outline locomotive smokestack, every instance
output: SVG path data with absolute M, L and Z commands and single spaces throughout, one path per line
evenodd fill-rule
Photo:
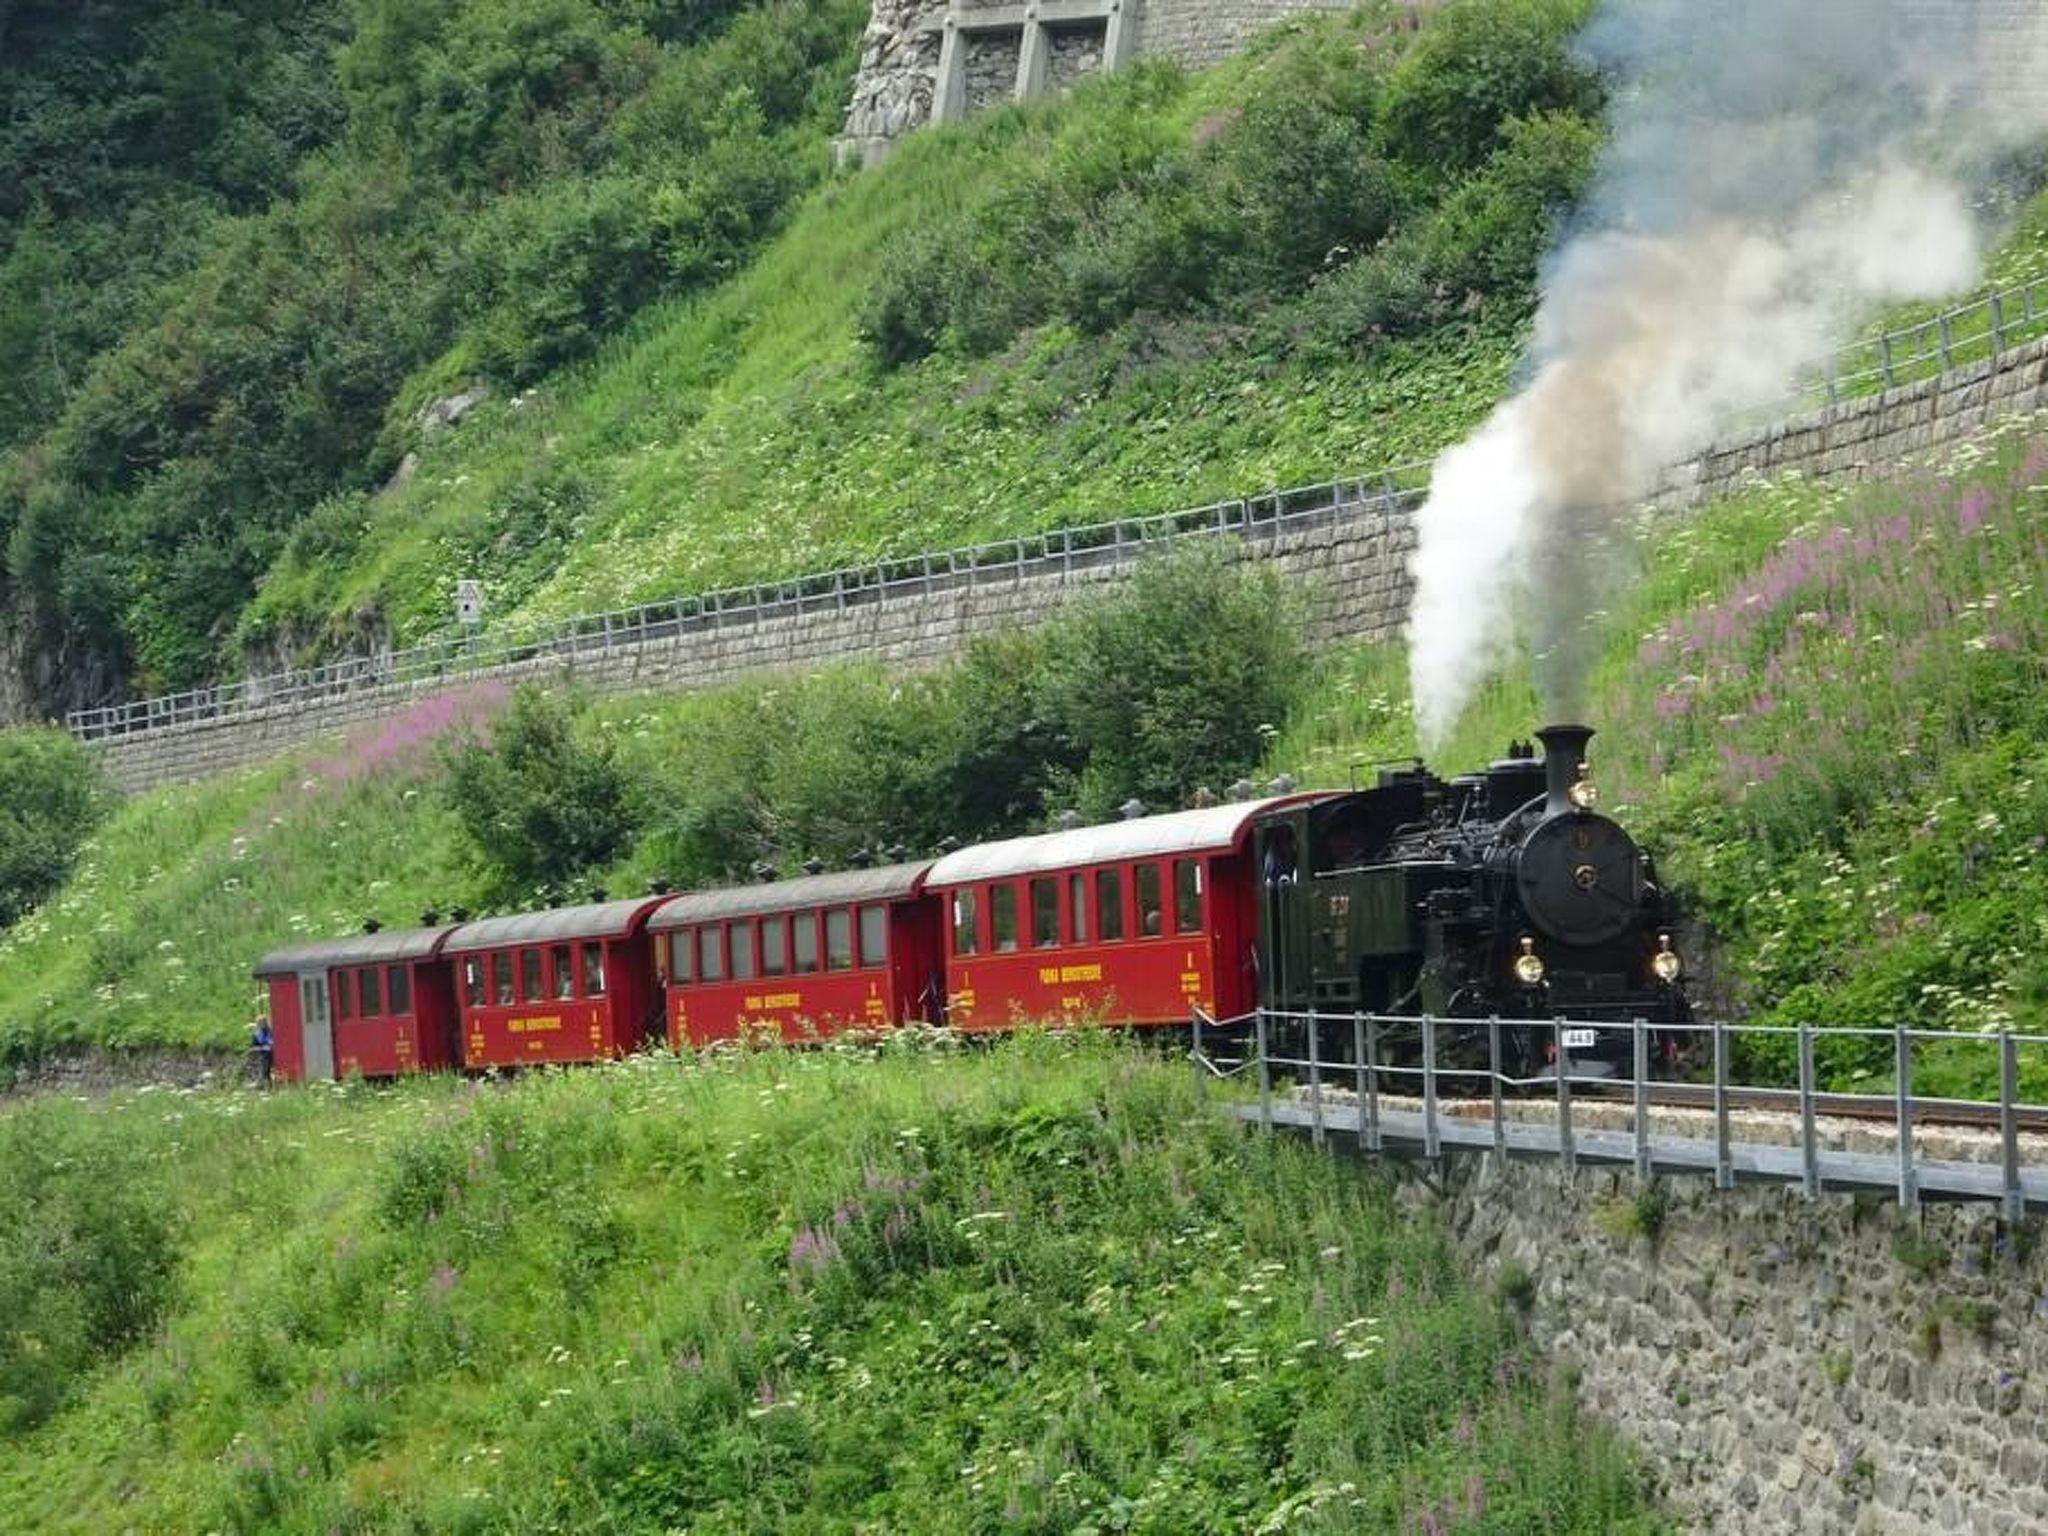
M 1554 724 L 1538 730 L 1535 735 L 1543 743 L 1546 780 L 1546 814 L 1552 816 L 1574 809 L 1568 793 L 1570 788 L 1581 776 L 1581 765 L 1585 762 L 1589 743 L 1594 732 L 1592 728 L 1574 724 Z

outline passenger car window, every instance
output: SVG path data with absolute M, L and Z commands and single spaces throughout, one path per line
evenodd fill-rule
M 606 990 L 606 980 L 604 968 L 604 950 L 601 942 L 589 941 L 582 945 L 582 962 L 585 997 L 593 999 L 604 997 Z
M 1160 867 L 1156 864 L 1148 863 L 1135 866 L 1135 889 L 1140 935 L 1155 936 L 1162 933 L 1162 888 Z
M 380 972 L 375 968 L 366 968 L 358 973 L 360 1010 L 362 1017 L 367 1018 L 379 1016 L 383 1012 L 380 992 Z
M 852 964 L 852 926 L 850 913 L 844 908 L 831 908 L 825 914 L 826 954 L 827 969 L 835 971 L 850 969 Z
M 756 926 L 752 920 L 732 923 L 730 931 L 730 956 L 732 977 L 736 980 L 753 979 L 757 973 L 754 943 Z
M 514 1002 L 513 960 L 510 952 L 498 951 L 491 956 L 494 1001 L 499 1006 L 507 1006 Z
M 723 980 L 725 974 L 724 957 L 723 928 L 716 925 L 706 925 L 697 931 L 699 963 L 698 974 L 706 982 Z
M 1200 860 L 1184 859 L 1175 861 L 1175 916 L 1177 932 L 1184 934 L 1201 932 L 1203 926 L 1202 907 L 1203 878 Z
M 522 1001 L 540 1001 L 545 994 L 542 955 L 539 949 L 525 949 L 520 952 L 520 976 Z
M 1059 943 L 1058 881 L 1052 877 L 1038 877 L 1030 881 L 1033 943 L 1035 947 L 1049 947 Z
M 859 962 L 864 967 L 870 968 L 884 965 L 887 955 L 887 908 L 874 904 L 859 909 Z
M 1018 930 L 1015 887 L 1008 884 L 998 884 L 989 888 L 993 950 L 999 953 L 1014 952 L 1018 947 Z
M 818 970 L 817 926 L 815 913 L 808 912 L 795 915 L 792 924 L 794 968 L 798 974 L 811 974 Z
M 786 918 L 778 916 L 762 920 L 761 926 L 762 968 L 765 975 L 780 976 L 787 973 L 789 961 L 788 950 L 788 923 Z
M 554 995 L 557 1000 L 572 1000 L 575 996 L 575 980 L 572 948 L 567 945 L 553 946 L 551 957 L 554 975 Z
M 403 965 L 394 965 L 388 969 L 386 990 L 389 1012 L 393 1015 L 409 1015 L 411 1011 L 410 980 L 409 969 Z
M 953 892 L 953 939 L 955 955 L 974 955 L 978 948 L 977 915 L 976 895 L 972 889 L 960 889 Z
M 486 992 L 483 961 L 480 957 L 472 955 L 464 959 L 464 978 L 466 995 L 469 1006 L 477 1009 L 486 1005 Z
M 1073 943 L 1087 943 L 1090 938 L 1088 915 L 1088 884 L 1086 875 L 1075 873 L 1068 878 L 1070 916 L 1069 921 L 1069 936 Z
M 696 934 L 691 930 L 678 930 L 670 935 L 670 974 L 672 983 L 688 983 L 694 980 L 695 972 L 694 966 Z
M 1105 941 L 1121 940 L 1125 933 L 1125 921 L 1121 872 L 1115 869 L 1103 869 L 1096 872 L 1095 882 L 1100 938 Z
M 353 984 L 352 973 L 348 971 L 339 971 L 334 974 L 332 997 L 333 1018 L 338 1021 L 346 1021 L 352 1017 L 352 1004 Z

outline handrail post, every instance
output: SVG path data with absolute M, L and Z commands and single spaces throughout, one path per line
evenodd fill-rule
M 1898 1145 L 1898 1197 L 1901 1208 L 1914 1209 L 1918 1202 L 1912 1126 L 1911 1054 L 1912 1048 L 1910 1032 L 1904 1022 L 1894 1026 L 1895 1050 L 1895 1102 Z
M 1378 1153 L 1384 1150 L 1379 1122 L 1378 1051 L 1378 1017 L 1374 1015 L 1366 1019 L 1366 1063 L 1365 1134 L 1368 1151 Z
M 1646 1020 L 1639 1016 L 1632 1022 L 1633 1054 L 1633 1089 L 1635 1132 L 1635 1161 L 1637 1178 L 1640 1185 L 1648 1187 L 1653 1175 L 1653 1166 L 1649 1114 L 1649 1034 Z
M 1713 1027 L 1713 1105 L 1715 1121 L 1715 1187 L 1724 1190 L 1732 1188 L 1734 1183 L 1730 1131 L 1729 1100 L 1729 1056 L 1728 1033 L 1725 1021 L 1717 1019 Z
M 1365 1015 L 1357 1011 L 1354 1015 L 1354 1062 L 1356 1082 L 1357 1116 L 1357 1141 L 1361 1150 L 1368 1149 L 1365 1108 L 1367 1099 L 1367 1060 Z
M 1816 1091 L 1815 1048 L 1811 1024 L 1802 1019 L 1798 1025 L 1797 1045 L 1803 1181 L 1803 1190 L 1807 1200 L 1817 1200 L 1821 1194 L 1815 1101 Z
M 1997 358 L 2002 356 L 2004 348 L 2003 298 L 2000 294 L 1993 294 L 1989 300 L 1993 357 Z
M 1569 1054 L 1562 1026 L 1553 1021 L 1554 1047 L 1553 1061 L 1558 1107 L 1558 1142 L 1561 1171 L 1568 1180 L 1575 1173 L 1576 1155 L 1571 1117 L 1570 1072 Z
M 1437 1022 L 1433 1016 L 1425 1014 L 1422 1020 L 1424 1152 L 1426 1158 L 1434 1162 L 1440 1155 L 1440 1146 L 1437 1113 L 1438 1094 L 1437 1071 Z
M 1262 1007 L 1255 1011 L 1255 1044 L 1258 1060 L 1258 1074 L 1261 1122 L 1269 1132 L 1273 1126 L 1271 1066 L 1268 1051 L 1268 1022 L 1266 1010 Z
M 1499 1016 L 1495 1013 L 1488 1021 L 1491 1098 L 1493 1125 L 1493 1144 L 1495 1152 L 1505 1157 L 1506 1147 L 1503 1096 L 1503 1066 L 1501 1024 Z
M 2017 1116 L 2018 1084 L 2017 1045 L 2009 1028 L 2000 1035 L 2000 1122 L 2004 1188 L 2003 1203 L 2007 1222 L 2017 1223 L 2023 1218 L 2025 1210 L 2024 1190 L 2021 1182 Z
M 1311 1105 L 1311 1130 L 1312 1144 L 1318 1147 L 1324 1146 L 1325 1134 L 1322 1094 L 1322 1073 L 1319 1037 L 1320 1031 L 1320 1016 L 1311 1008 L 1306 1019 Z
M 1950 313 L 1944 312 L 1938 320 L 1939 355 L 1942 372 L 1949 371 L 1952 365 L 1952 327 Z
M 1194 1070 L 1196 1097 L 1199 1105 L 1205 1103 L 1207 1094 L 1206 1076 L 1207 1066 L 1203 1050 L 1202 1027 L 1202 1010 L 1198 1007 L 1192 1010 L 1191 1025 L 1191 1057 Z

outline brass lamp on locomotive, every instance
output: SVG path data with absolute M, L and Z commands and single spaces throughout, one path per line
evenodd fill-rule
M 1446 1038 L 1469 1049 L 1482 1033 L 1471 1020 L 1576 1021 L 1560 1041 L 1554 1026 L 1517 1021 L 1505 1030 L 1508 1071 L 1539 1074 L 1563 1046 L 1577 1072 L 1597 1074 L 1627 1062 L 1632 1046 L 1627 1031 L 1599 1028 L 1603 1022 L 1676 1024 L 1688 1018 L 1681 961 L 1671 941 L 1671 917 L 1648 856 L 1620 824 L 1600 812 L 1585 760 L 1590 728 L 1555 724 L 1536 733 L 1544 752 L 1521 742 L 1483 772 L 1445 780 L 1417 764 L 1380 772 L 1375 788 L 1272 811 L 1254 829 L 1259 891 L 1259 989 L 1262 1006 L 1281 1014 L 1428 1016 L 1465 1022 Z M 1396 1055 L 1412 1042 L 1397 1028 L 1388 1038 Z

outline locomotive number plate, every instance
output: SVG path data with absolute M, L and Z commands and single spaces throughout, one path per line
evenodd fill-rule
M 1597 1031 L 1590 1028 L 1567 1028 L 1562 1031 L 1562 1039 L 1563 1049 L 1570 1050 L 1591 1049 L 1597 1045 Z

